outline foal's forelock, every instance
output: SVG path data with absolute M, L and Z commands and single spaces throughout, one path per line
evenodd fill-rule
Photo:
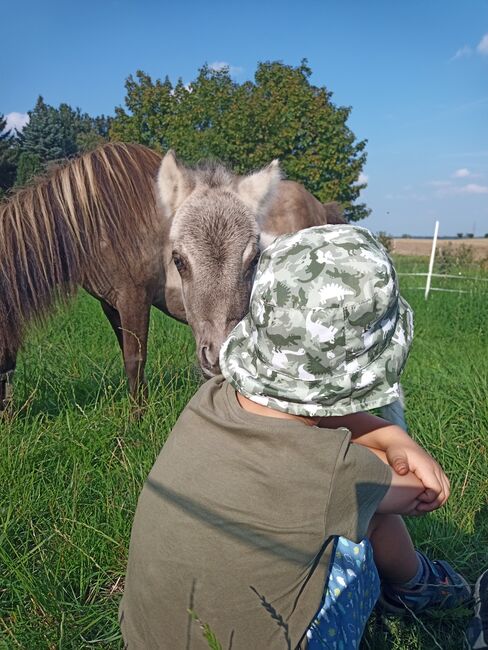
M 237 262 L 239 257 L 239 251 L 243 252 L 250 242 L 257 243 L 259 236 L 259 227 L 253 214 L 235 194 L 227 190 L 216 189 L 210 190 L 203 189 L 195 191 L 173 218 L 170 237 L 174 249 L 180 249 L 200 263 L 205 265 L 222 264 L 232 264 Z

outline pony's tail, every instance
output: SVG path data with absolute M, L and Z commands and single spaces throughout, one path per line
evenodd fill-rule
M 42 320 L 56 299 L 69 297 L 74 293 L 81 277 L 79 249 L 65 224 L 59 220 L 56 224 L 55 212 L 60 208 L 46 209 L 51 200 L 47 186 L 42 186 L 33 191 L 20 192 L 0 208 L 0 329 L 4 347 L 11 352 L 16 352 L 21 344 L 25 324 L 31 320 Z M 42 228 L 39 222 L 39 216 L 42 216 Z

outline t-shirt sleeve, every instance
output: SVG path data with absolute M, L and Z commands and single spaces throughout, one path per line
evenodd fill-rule
M 327 533 L 342 536 L 353 541 L 359 542 L 365 537 L 369 523 L 386 493 L 391 483 L 391 468 L 380 460 L 375 454 L 365 447 L 359 444 L 352 443 L 350 433 L 348 432 L 340 449 L 335 467 L 330 494 L 325 516 Z

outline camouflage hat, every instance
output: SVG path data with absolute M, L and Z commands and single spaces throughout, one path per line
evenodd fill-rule
M 367 229 L 343 224 L 314 227 L 278 238 L 261 255 L 251 296 L 249 313 L 235 328 L 222 346 L 220 357 L 221 372 L 237 390 L 255 402 L 288 413 L 310 416 L 338 416 L 387 405 L 399 398 L 399 378 L 406 361 L 413 334 L 412 310 L 399 294 L 396 274 L 392 263 L 385 250 Z

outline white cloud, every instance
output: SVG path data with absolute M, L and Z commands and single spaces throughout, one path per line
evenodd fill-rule
M 486 33 L 482 38 L 478 45 L 477 45 L 476 49 L 478 53 L 484 55 L 488 55 L 488 33 Z
M 488 186 L 486 186 L 480 185 L 472 183 L 467 185 L 460 188 L 459 187 L 459 191 L 463 193 L 474 194 L 488 194 Z
M 223 70 L 228 69 L 230 75 L 233 76 L 241 74 L 243 72 L 243 68 L 238 66 L 234 66 L 227 62 L 223 61 L 216 61 L 208 65 L 210 69 L 218 72 Z
M 455 178 L 463 178 L 467 177 L 471 175 L 469 170 L 466 168 L 462 168 L 457 170 L 451 175 Z
M 12 112 L 4 116 L 7 122 L 6 131 L 16 129 L 20 132 L 29 121 L 29 115 L 26 113 Z
M 469 57 L 472 53 L 472 48 L 467 45 L 462 46 L 464 47 L 459 48 L 451 59 L 450 58 L 451 61 L 456 60 L 462 58 Z
M 369 182 L 369 178 L 368 175 L 362 172 L 361 172 L 358 178 L 357 183 L 358 184 L 366 184 Z
M 454 195 L 465 194 L 488 194 L 488 186 L 471 183 L 464 185 L 456 185 L 449 183 L 438 184 L 434 193 L 434 195 L 441 198 Z
M 482 37 L 480 41 L 475 48 L 468 45 L 465 45 L 457 50 L 455 54 L 451 57 L 450 62 L 458 59 L 470 57 L 474 53 L 481 55 L 488 55 L 488 33 L 485 33 Z

